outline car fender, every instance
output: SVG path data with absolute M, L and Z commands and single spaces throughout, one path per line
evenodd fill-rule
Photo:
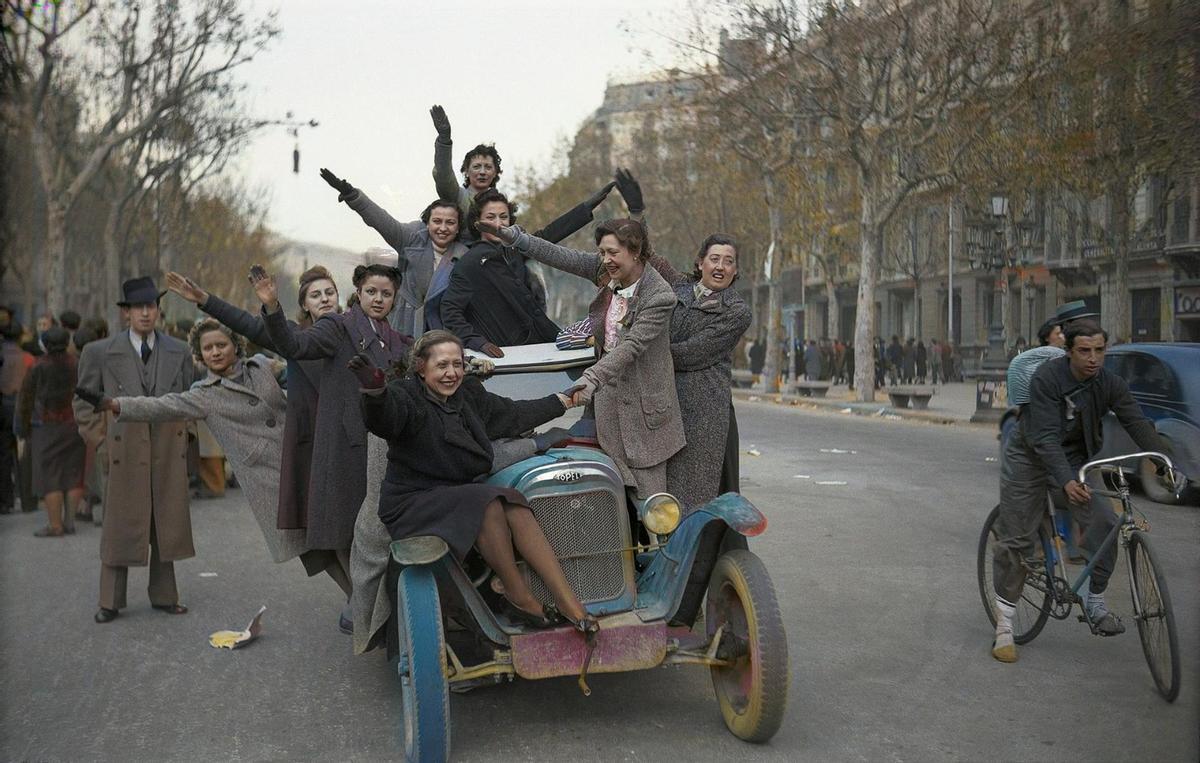
M 1197 445 L 1200 441 L 1200 429 L 1188 422 L 1180 419 L 1170 418 L 1163 418 L 1155 422 L 1158 433 L 1169 440 L 1172 450 L 1172 459 L 1177 468 L 1181 469 L 1190 478 L 1200 478 L 1200 449 Z

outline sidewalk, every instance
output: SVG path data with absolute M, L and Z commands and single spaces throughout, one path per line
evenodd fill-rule
M 972 424 L 970 420 L 975 411 L 976 384 L 972 382 L 941 384 L 934 386 L 935 392 L 926 410 L 898 409 L 892 407 L 885 389 L 876 390 L 874 403 L 855 402 L 855 393 L 844 384 L 831 386 L 824 398 L 807 397 L 791 394 L 766 393 L 752 388 L 733 388 L 733 394 L 736 399 L 746 400 L 751 399 L 766 400 L 784 404 L 801 405 L 860 415 L 915 419 L 937 423 L 967 425 L 994 428 L 994 423 Z

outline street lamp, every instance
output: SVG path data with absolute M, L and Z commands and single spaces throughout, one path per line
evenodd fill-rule
M 988 272 L 998 271 L 1002 284 L 1007 282 L 1006 268 L 1015 266 L 1015 255 L 1009 251 L 1005 228 L 1008 212 L 1008 198 L 998 192 L 990 197 L 990 215 L 975 217 L 967 222 L 966 251 L 971 269 L 982 269 Z M 971 420 L 975 422 L 997 422 L 1004 411 L 997 403 L 1002 399 L 1007 367 L 1004 350 L 1003 324 L 994 322 L 994 309 L 988 328 L 988 348 L 976 377 L 976 410 Z

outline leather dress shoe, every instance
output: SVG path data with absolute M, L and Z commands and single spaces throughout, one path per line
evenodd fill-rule
M 110 622 L 118 617 L 120 611 L 113 609 L 102 608 L 99 608 L 94 617 L 95 622 L 102 624 Z
M 157 610 L 163 611 L 169 614 L 176 615 L 184 614 L 188 612 L 188 608 L 183 605 L 179 604 L 161 605 L 155 604 L 151 606 Z

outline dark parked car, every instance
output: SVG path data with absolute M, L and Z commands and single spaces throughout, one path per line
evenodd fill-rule
M 1131 391 L 1145 415 L 1153 421 L 1159 434 L 1168 440 L 1173 450 L 1173 462 L 1193 483 L 1182 495 L 1183 503 L 1200 504 L 1200 490 L 1195 482 L 1200 479 L 1200 343 L 1139 343 L 1113 346 L 1106 354 L 1105 368 L 1127 380 Z M 1104 421 L 1104 446 L 1098 458 L 1140 450 L 1110 413 Z M 1144 462 L 1137 467 L 1143 490 L 1151 500 L 1164 503 L 1180 503 L 1180 499 L 1157 478 L 1152 463 Z

